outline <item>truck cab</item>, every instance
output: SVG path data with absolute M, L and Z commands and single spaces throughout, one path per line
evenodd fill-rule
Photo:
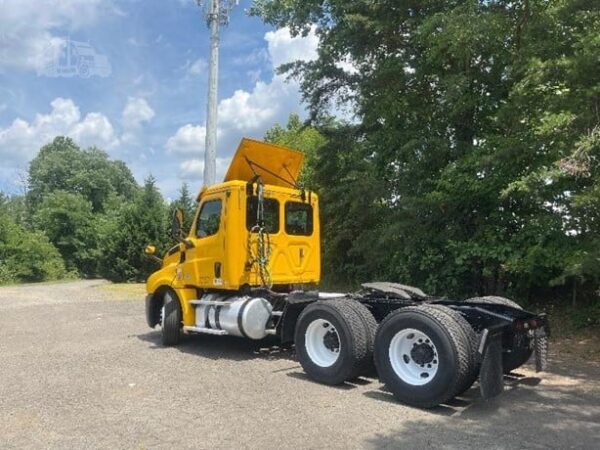
M 240 143 L 223 182 L 203 188 L 197 197 L 198 205 L 191 229 L 185 234 L 181 234 L 181 216 L 175 213 L 173 227 L 174 237 L 180 241 L 167 252 L 158 271 L 151 275 L 147 283 L 148 294 L 153 297 L 158 293 L 154 306 L 150 305 L 152 316 L 151 322 L 159 319 L 160 296 L 170 288 L 179 298 L 196 299 L 203 292 L 218 292 L 229 295 L 244 293 L 253 288 L 262 287 L 282 292 L 317 284 L 320 278 L 320 236 L 318 195 L 299 187 L 297 181 L 303 162 L 303 153 L 291 149 L 245 138 Z M 184 327 L 196 324 L 193 308 L 187 308 L 182 301 Z

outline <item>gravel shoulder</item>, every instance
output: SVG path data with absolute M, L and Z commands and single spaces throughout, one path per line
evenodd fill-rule
M 597 448 L 600 441 L 600 366 L 552 351 L 549 373 L 536 374 L 529 366 L 507 379 L 504 395 L 487 402 L 480 399 L 477 387 L 470 389 L 464 396 L 432 410 L 421 410 L 396 403 L 376 379 L 364 379 L 335 388 L 308 381 L 291 350 L 279 349 L 274 341 L 253 342 L 229 337 L 200 336 L 187 338 L 179 348 L 162 348 L 158 329 L 151 330 L 145 324 L 142 287 L 122 286 L 95 280 L 5 287 L 0 288 L 0 448 L 320 448 L 435 448 L 454 449 L 477 448 L 495 449 L 516 448 Z

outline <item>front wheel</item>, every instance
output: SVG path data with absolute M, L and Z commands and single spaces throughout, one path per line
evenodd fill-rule
M 306 307 L 298 319 L 295 331 L 295 339 L 296 353 L 299 361 L 307 375 L 316 381 L 327 384 L 335 385 L 360 376 L 372 357 L 371 347 L 373 342 L 369 338 L 367 328 L 353 306 L 345 299 L 330 300 L 318 301 Z
M 398 400 L 404 403 L 420 407 L 433 407 L 454 397 L 471 372 L 470 345 L 458 323 L 449 315 L 436 308 L 427 306 L 401 308 L 387 316 L 380 325 L 375 339 L 375 362 L 380 379 Z
M 166 346 L 174 346 L 178 344 L 181 338 L 182 318 L 181 306 L 177 297 L 173 292 L 167 291 L 164 296 L 164 301 L 161 312 L 162 343 Z

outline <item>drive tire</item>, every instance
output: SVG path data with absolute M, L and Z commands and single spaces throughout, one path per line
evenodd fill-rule
M 367 365 L 372 355 L 369 351 L 368 336 L 363 321 L 351 304 L 354 300 L 340 299 L 318 301 L 306 307 L 300 315 L 295 328 L 295 344 L 297 357 L 306 374 L 312 379 L 325 384 L 336 385 L 359 376 L 361 372 Z M 339 345 L 337 351 L 327 348 L 323 339 L 319 339 L 319 334 L 323 332 L 336 334 Z M 318 359 L 319 354 L 324 354 L 323 358 Z
M 373 315 L 366 306 L 358 301 L 349 301 L 348 303 L 361 320 L 365 328 L 367 343 L 367 348 L 368 356 L 365 360 L 365 364 L 360 370 L 359 376 L 363 375 L 364 376 L 376 377 L 377 375 L 373 357 L 375 338 L 378 325 Z
M 475 382 L 479 374 L 480 366 L 477 353 L 478 349 L 478 336 L 466 319 L 457 311 L 440 304 L 428 305 L 428 306 L 436 309 L 448 315 L 458 324 L 462 331 L 466 342 L 468 343 L 469 367 L 469 372 L 459 385 L 455 394 L 456 395 L 460 395 L 469 389 Z
M 507 374 L 525 364 L 529 360 L 532 355 L 533 351 L 531 348 L 531 341 L 528 339 L 528 347 L 520 347 L 511 352 L 504 351 L 502 355 L 503 371 L 506 375 Z M 476 297 L 470 298 L 464 301 L 466 303 L 478 303 L 503 305 L 518 309 L 523 309 L 519 304 L 510 299 L 498 296 L 484 296 L 480 297 Z
M 456 320 L 437 307 L 422 306 L 400 308 L 387 316 L 379 326 L 375 342 L 375 362 L 380 379 L 398 400 L 409 405 L 425 408 L 430 408 L 450 400 L 464 383 L 470 371 L 469 343 Z M 414 333 L 428 337 L 425 341 L 433 344 L 433 355 L 437 358 L 432 361 L 437 367 L 431 377 L 418 377 L 402 376 L 398 370 L 403 368 L 402 363 L 413 367 L 417 358 L 410 352 L 410 356 L 397 354 L 394 342 L 400 342 L 404 339 L 413 339 Z
M 181 341 L 182 317 L 182 313 L 179 300 L 175 293 L 167 291 L 164 296 L 162 326 L 162 342 L 164 346 L 175 346 Z

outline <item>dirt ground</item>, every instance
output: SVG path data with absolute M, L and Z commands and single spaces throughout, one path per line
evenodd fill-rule
M 439 448 L 448 449 L 561 448 L 600 448 L 600 368 L 581 359 L 553 352 L 548 373 L 537 374 L 528 367 L 507 380 L 504 394 L 488 402 L 480 400 L 477 386 L 451 403 L 429 411 L 397 404 L 375 379 L 365 379 L 338 387 L 321 386 L 307 379 L 291 351 L 282 351 L 269 342 L 251 342 L 235 338 L 204 336 L 187 338 L 179 348 L 162 348 L 158 330 L 151 330 L 145 325 L 142 289 L 138 286 L 114 286 L 102 281 L 81 281 L 0 288 L 0 448 L 264 448 Z

